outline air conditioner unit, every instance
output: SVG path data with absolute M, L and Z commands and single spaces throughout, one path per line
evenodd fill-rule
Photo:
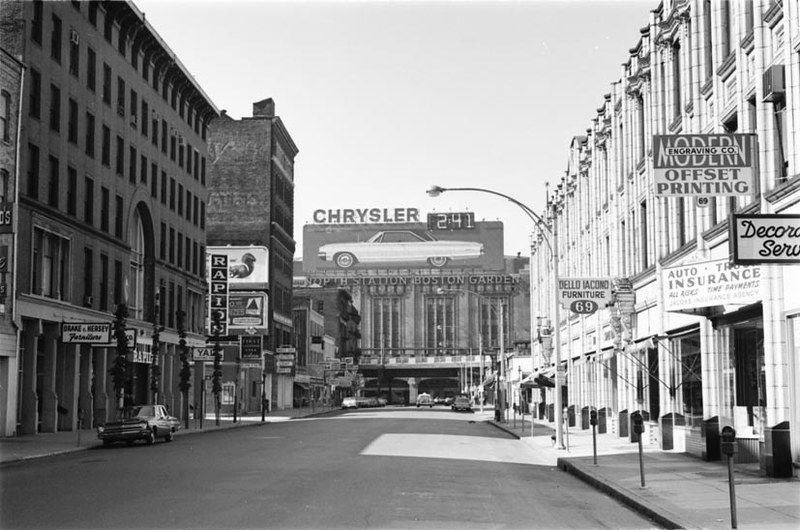
M 137 117 L 135 114 L 130 116 L 130 124 L 135 127 L 137 124 Z
M 86 307 L 92 307 L 93 305 L 93 296 L 91 295 L 85 295 L 83 301 L 83 305 Z
M 70 33 L 70 42 L 74 44 L 78 44 L 79 42 L 79 35 L 77 31 L 71 28 Z
M 179 135 L 178 138 L 178 145 L 183 146 L 184 144 L 184 139 L 183 137 Z
M 763 75 L 763 102 L 772 102 L 783 101 L 785 96 L 785 69 L 784 65 L 773 65 L 766 69 Z

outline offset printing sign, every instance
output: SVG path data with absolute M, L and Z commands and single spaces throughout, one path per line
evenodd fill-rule
M 656 196 L 735 196 L 750 195 L 754 193 L 755 135 L 749 134 L 687 134 L 683 135 L 653 135 L 654 179 Z
M 266 328 L 266 317 L 267 297 L 266 293 L 260 292 L 231 292 L 229 295 L 228 308 L 229 324 L 228 329 Z
M 800 263 L 800 215 L 734 214 L 732 220 L 729 224 L 731 231 L 730 239 L 732 243 L 732 259 L 734 263 L 741 264 L 776 263 Z
M 111 323 L 67 323 L 65 322 L 61 324 L 62 343 L 107 344 L 111 343 Z
M 753 303 L 760 299 L 760 268 L 756 266 L 735 265 L 724 259 L 707 262 L 694 263 L 671 267 L 666 267 L 662 270 L 664 291 L 665 307 L 666 311 L 676 311 L 731 304 L 746 304 Z

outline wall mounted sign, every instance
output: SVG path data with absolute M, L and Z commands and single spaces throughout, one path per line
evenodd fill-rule
M 729 225 L 732 256 L 732 262 L 739 264 L 779 263 L 786 264 L 793 264 L 800 263 L 800 215 L 782 214 L 734 214 Z
M 662 269 L 665 306 L 666 311 L 677 311 L 731 304 L 746 304 L 753 303 L 761 299 L 760 287 L 761 269 L 757 266 L 735 265 L 724 259 L 719 260 L 686 264 Z
M 234 291 L 229 293 L 228 308 L 229 329 L 267 328 L 266 320 L 267 296 L 265 292 L 240 292 Z
M 13 229 L 13 220 L 14 204 L 7 202 L 0 202 L 0 233 L 11 233 Z
M 258 335 L 256 336 L 240 336 L 240 358 L 243 360 L 253 361 L 254 360 L 260 360 L 262 355 L 262 337 Z
M 61 324 L 61 337 L 62 343 L 79 344 L 107 344 L 111 343 L 111 323 L 67 323 L 65 322 Z
M 316 224 L 354 224 L 377 223 L 395 223 L 420 222 L 419 210 L 415 208 L 401 207 L 403 208 L 367 208 L 345 209 L 319 209 L 314 211 L 313 216 L 313 222 Z
M 755 134 L 685 134 L 681 135 L 653 135 L 654 184 L 656 196 L 745 196 L 754 194 L 756 139 Z
M 228 256 L 224 254 L 209 253 L 209 331 L 212 335 L 216 333 L 223 335 L 227 335 L 228 315 Z M 214 324 L 214 315 L 218 316 L 219 323 Z

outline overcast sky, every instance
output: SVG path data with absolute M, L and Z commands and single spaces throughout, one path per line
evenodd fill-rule
M 295 238 L 301 243 L 302 229 L 317 208 L 416 207 L 425 212 L 474 210 L 477 219 L 499 219 L 505 223 L 505 254 L 528 253 L 531 222 L 509 202 L 481 193 L 453 192 L 432 200 L 424 194 L 431 184 L 491 188 L 512 196 L 539 211 L 544 207 L 545 181 L 555 182 L 564 173 L 571 137 L 584 133 L 634 45 L 657 0 L 603 1 L 598 0 L 501 2 L 394 2 L 134 1 L 215 103 L 235 118 L 252 115 L 252 103 L 270 96 L 300 151 L 295 164 Z

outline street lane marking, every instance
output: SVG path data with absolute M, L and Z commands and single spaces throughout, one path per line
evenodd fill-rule
M 539 465 L 552 465 L 551 458 L 538 454 L 530 447 L 514 439 L 494 438 L 475 436 L 432 434 L 418 434 L 388 433 L 380 436 L 368 445 L 360 454 L 368 456 L 391 456 L 425 458 L 436 458 Z

